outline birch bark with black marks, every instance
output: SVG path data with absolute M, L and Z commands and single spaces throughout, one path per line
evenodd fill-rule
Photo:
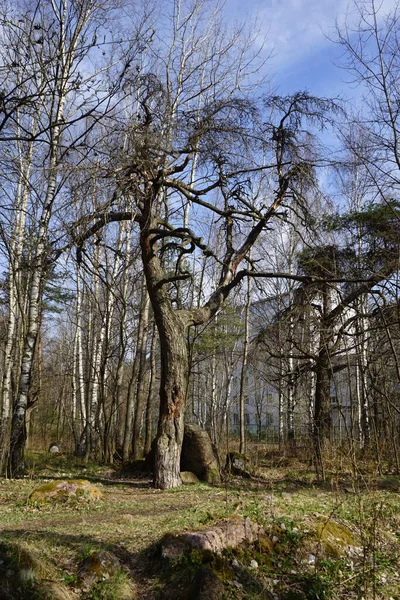
M 140 322 L 139 320 L 140 333 L 138 337 L 138 346 L 139 360 L 136 386 L 136 404 L 134 414 L 133 426 L 132 431 L 133 435 L 132 444 L 132 453 L 134 461 L 143 457 L 143 445 L 140 438 L 144 414 L 148 392 L 146 384 L 145 370 L 146 368 L 148 339 L 150 308 L 150 301 L 146 289 L 144 289 L 144 295 L 141 309 Z

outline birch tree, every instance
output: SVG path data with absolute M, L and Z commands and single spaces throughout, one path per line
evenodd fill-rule
M 27 89 L 24 95 L 32 99 L 33 110 L 26 114 L 17 131 L 9 124 L 8 135 L 4 133 L 3 140 L 19 138 L 34 142 L 33 157 L 35 168 L 35 181 L 24 180 L 32 195 L 36 194 L 37 211 L 34 234 L 35 238 L 29 265 L 30 278 L 27 299 L 27 322 L 24 337 L 18 387 L 13 403 L 8 466 L 9 472 L 15 475 L 23 470 L 23 451 L 26 439 L 25 420 L 28 405 L 36 343 L 39 334 L 42 308 L 41 301 L 48 268 L 59 253 L 56 229 L 59 224 L 65 200 L 62 196 L 63 185 L 74 167 L 70 157 L 82 159 L 82 150 L 80 145 L 88 131 L 93 131 L 97 123 L 113 107 L 116 90 L 121 86 L 121 78 L 132 56 L 129 44 L 123 43 L 111 62 L 109 52 L 102 51 L 106 58 L 102 58 L 97 36 L 104 31 L 104 21 L 106 13 L 110 16 L 115 4 L 106 0 L 96 3 L 88 1 L 61 0 L 57 2 L 36 2 L 26 7 L 17 5 L 4 25 L 10 31 L 9 40 L 18 39 L 16 64 L 24 64 L 24 85 Z M 106 46 L 115 50 L 115 44 L 111 34 Z M 3 407 L 8 407 L 6 380 Z M 38 115 L 32 124 L 32 113 Z

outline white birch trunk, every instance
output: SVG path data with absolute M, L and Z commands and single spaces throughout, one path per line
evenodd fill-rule
M 246 376 L 248 359 L 249 343 L 249 322 L 251 299 L 251 280 L 249 277 L 247 284 L 247 290 L 245 310 L 245 323 L 243 347 L 241 372 L 240 379 L 239 404 L 239 418 L 240 430 L 239 453 L 245 453 L 246 446 L 245 433 L 245 398 Z
M 91 441 L 96 441 L 92 438 L 97 438 L 100 433 L 100 422 L 101 408 L 104 424 L 111 417 L 105 414 L 105 407 L 103 402 L 102 408 L 99 404 L 100 392 L 101 390 L 104 398 L 104 389 L 100 390 L 101 373 L 101 369 L 106 370 L 106 364 L 103 364 L 103 357 L 105 344 L 109 333 L 109 329 L 113 316 L 115 305 L 113 289 L 121 263 L 121 252 L 124 234 L 124 227 L 120 227 L 117 244 L 117 248 L 110 279 L 107 283 L 106 296 L 106 302 L 98 336 L 94 345 L 91 395 L 90 404 L 90 413 L 88 419 Z M 91 451 L 94 447 L 88 447 L 86 453 Z M 99 256 L 96 261 L 97 267 L 99 264 Z M 98 290 L 98 280 L 96 286 Z M 98 294 L 96 294 L 98 300 Z M 105 372 L 104 377 L 106 378 Z
M 57 11 L 59 34 L 58 62 L 59 78 L 55 86 L 49 110 L 49 158 L 47 168 L 47 185 L 37 232 L 37 242 L 32 259 L 31 276 L 28 298 L 28 315 L 26 335 L 24 340 L 17 398 L 13 409 L 12 424 L 10 440 L 9 474 L 14 475 L 21 473 L 24 469 L 23 455 L 26 439 L 26 413 L 28 406 L 35 349 L 40 326 L 43 290 L 46 267 L 48 244 L 48 233 L 56 194 L 58 171 L 58 156 L 62 132 L 61 128 L 68 91 L 67 86 L 75 58 L 75 52 L 80 33 L 88 16 L 88 8 L 81 14 L 67 49 L 67 24 L 68 4 L 67 0 L 63 0 Z

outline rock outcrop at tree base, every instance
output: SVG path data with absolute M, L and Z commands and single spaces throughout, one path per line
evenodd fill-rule
M 195 474 L 199 480 L 214 484 L 218 484 L 221 480 L 219 463 L 217 454 L 214 449 L 207 431 L 203 430 L 200 426 L 192 424 L 185 424 L 184 435 L 181 457 L 181 463 L 180 465 L 181 471 L 189 471 Z
M 191 472 L 200 480 L 212 484 L 219 484 L 221 481 L 221 473 L 217 451 L 214 449 L 207 431 L 203 430 L 200 426 L 192 424 L 185 424 L 180 466 L 181 472 Z M 155 446 L 155 440 L 153 440 L 151 450 L 145 459 L 145 465 L 153 471 Z
M 200 481 L 197 476 L 193 473 L 189 471 L 181 471 L 181 474 L 180 472 L 182 483 L 185 485 L 189 485 L 198 484 Z

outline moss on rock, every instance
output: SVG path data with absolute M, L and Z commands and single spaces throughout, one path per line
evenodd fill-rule
M 93 552 L 79 563 L 78 578 L 78 582 L 84 589 L 88 589 L 99 581 L 108 580 L 117 574 L 117 572 L 121 570 L 121 565 L 117 557 L 111 553 L 106 551 L 99 550 Z
M 64 502 L 70 498 L 90 500 L 99 500 L 102 496 L 101 491 L 86 480 L 77 479 L 73 480 L 54 481 L 46 483 L 35 489 L 30 495 L 28 501 L 32 504 L 44 504 L 50 502 Z
M 315 529 L 318 539 L 322 545 L 327 554 L 333 557 L 338 557 L 342 555 L 351 547 L 356 547 L 360 545 L 360 542 L 356 535 L 344 524 L 322 516 L 318 520 Z
M 219 484 L 221 480 L 218 454 L 211 441 L 207 432 L 197 425 L 191 424 L 185 424 L 184 435 L 181 456 L 181 470 L 193 472 L 200 480 L 212 484 Z
M 225 468 L 226 472 L 240 477 L 247 478 L 251 478 L 253 469 L 250 459 L 245 455 L 238 452 L 229 452 L 226 457 L 226 461 Z
M 220 472 L 218 467 L 214 466 L 210 465 L 212 466 L 209 466 L 205 473 L 204 477 L 204 481 L 210 484 L 214 485 L 218 485 L 221 481 L 221 477 Z
M 181 479 L 183 484 L 187 485 L 192 484 L 196 484 L 200 482 L 197 476 L 193 473 L 189 471 L 183 471 L 180 473 Z

